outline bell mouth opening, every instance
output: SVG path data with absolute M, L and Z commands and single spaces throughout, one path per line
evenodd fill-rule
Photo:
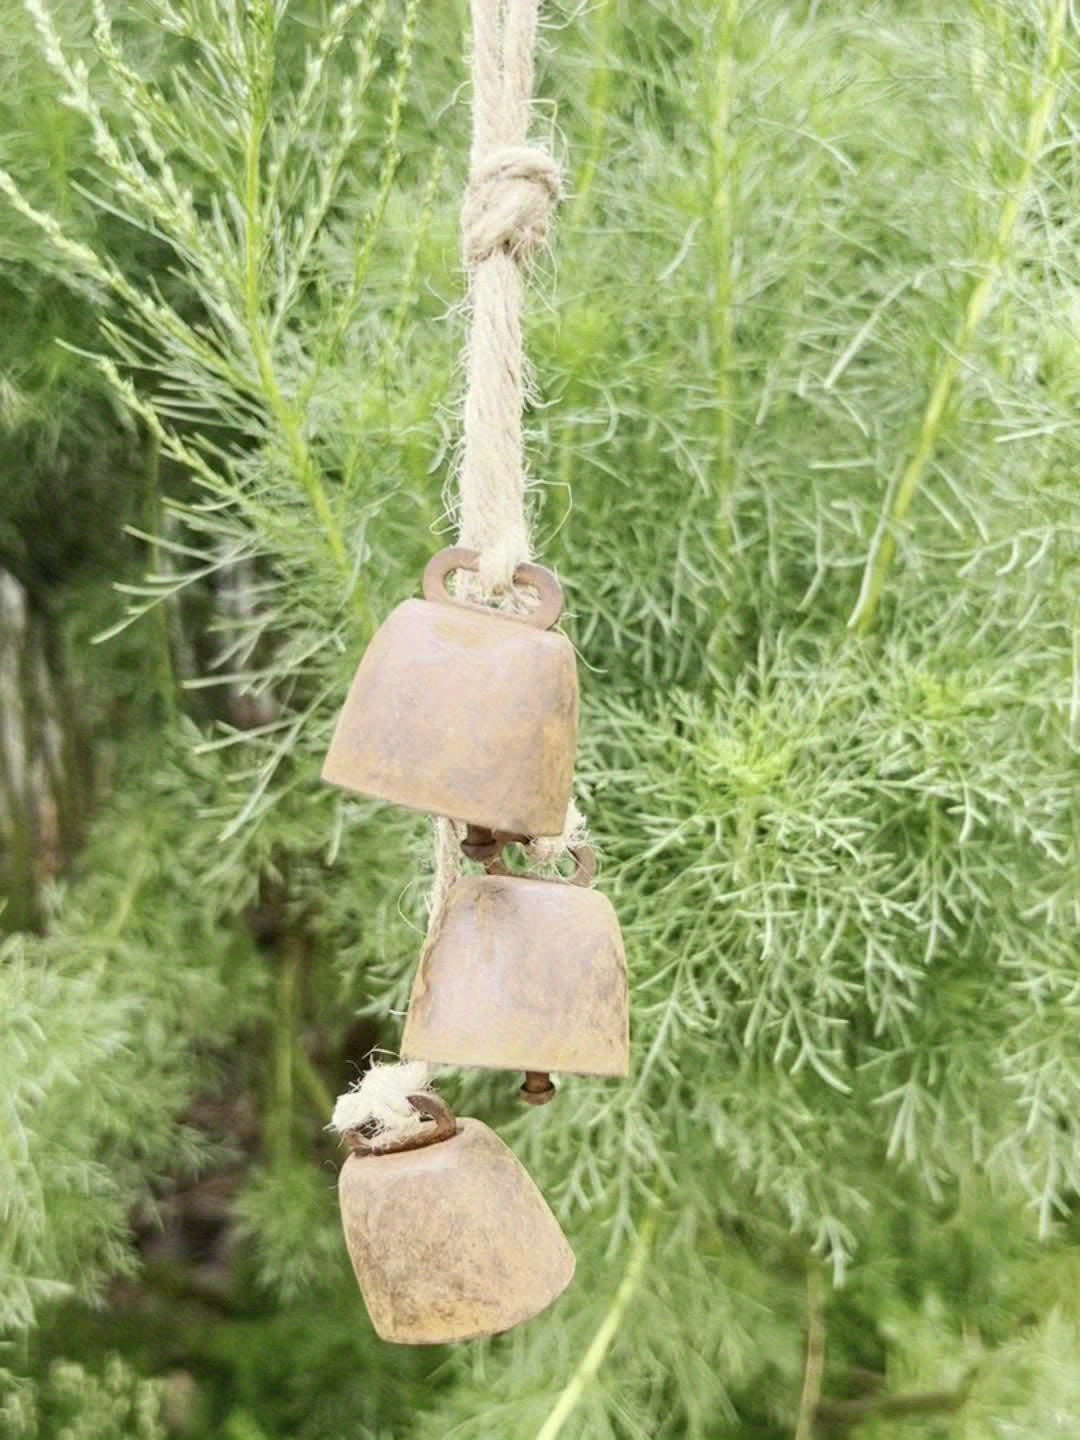
M 568 1061 L 566 1057 L 536 1054 L 530 1056 L 489 1055 L 485 1058 L 479 1058 L 473 1045 L 460 1049 L 455 1046 L 417 1042 L 402 1046 L 401 1057 L 405 1061 L 422 1060 L 434 1066 L 469 1069 L 493 1074 L 500 1073 L 512 1075 L 516 1072 L 543 1074 L 592 1081 L 617 1081 L 627 1079 L 631 1072 L 629 1049 L 623 1058 L 616 1058 L 606 1062 L 595 1061 L 587 1063 Z
M 342 1132 L 342 1140 L 356 1157 L 365 1158 L 397 1154 L 424 1148 L 454 1138 L 461 1129 L 450 1108 L 442 1098 L 432 1092 L 420 1092 L 407 1097 L 413 1109 L 426 1119 L 420 1129 L 409 1133 L 402 1138 L 381 1143 L 379 1134 L 365 1134 L 362 1126 Z

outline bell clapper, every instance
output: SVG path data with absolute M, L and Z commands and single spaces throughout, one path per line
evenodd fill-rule
M 469 823 L 466 829 L 466 834 L 461 843 L 461 850 L 467 859 L 484 865 L 485 869 L 490 873 L 493 864 L 499 861 L 502 845 L 495 832 L 483 826 Z
M 557 1091 L 549 1073 L 534 1071 L 527 1071 L 519 1093 L 523 1101 L 532 1106 L 540 1106 L 548 1103 L 556 1097 Z

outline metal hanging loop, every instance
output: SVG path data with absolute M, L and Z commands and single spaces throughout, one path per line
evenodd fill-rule
M 388 1155 L 420 1149 L 453 1137 L 459 1129 L 453 1112 L 443 1099 L 433 1092 L 423 1092 L 409 1095 L 408 1099 L 414 1110 L 428 1117 L 434 1122 L 406 1138 L 382 1145 L 377 1144 L 377 1137 L 367 1137 L 361 1129 L 346 1130 L 341 1138 L 354 1154 L 360 1157 Z
M 563 607 L 563 591 L 554 573 L 543 566 L 530 562 L 517 565 L 513 574 L 513 585 L 532 588 L 539 595 L 539 605 L 526 613 L 495 611 L 499 615 L 533 625 L 540 629 L 550 629 L 559 620 Z M 480 552 L 464 547 L 448 547 L 432 556 L 425 569 L 422 584 L 425 600 L 457 604 L 472 604 L 450 594 L 445 583 L 456 570 L 476 572 L 479 566 Z M 491 609 L 485 606 L 473 606 L 480 609 Z

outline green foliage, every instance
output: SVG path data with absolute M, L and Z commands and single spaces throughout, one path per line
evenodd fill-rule
M 11 1440 L 102 1440 L 164 1440 L 167 1433 L 162 1417 L 162 1388 L 159 1383 L 138 1378 L 119 1356 L 109 1356 L 100 1374 L 89 1372 L 78 1364 L 57 1361 L 50 1369 L 46 1382 L 35 1392 L 26 1387 L 10 1391 L 0 1407 L 0 1421 Z
M 0 1071 L 7 1121 L 0 1135 L 0 1214 L 3 1220 L 0 1274 L 0 1326 L 20 1328 L 32 1323 L 37 1302 L 71 1290 L 90 1295 L 107 1275 L 130 1268 L 127 1216 L 153 1176 L 193 1168 L 203 1147 L 194 1133 L 177 1123 L 186 1105 L 221 1066 L 211 1057 L 257 1015 L 260 979 L 250 972 L 250 942 L 225 930 L 218 895 L 210 908 L 195 869 L 182 855 L 202 848 L 178 801 L 198 775 L 158 754 L 157 778 L 140 777 L 138 798 L 119 799 L 84 855 L 71 894 L 53 897 L 64 918 L 48 942 L 12 936 L 0 956 Z
M 634 995 L 634 1075 L 623 1087 L 568 1079 L 556 1107 L 520 1116 L 505 1075 L 449 1078 L 451 1099 L 500 1125 L 557 1206 L 580 1256 L 577 1285 L 544 1321 L 452 1357 L 393 1359 L 367 1339 L 337 1242 L 323 1096 L 349 1079 L 348 1022 L 362 1010 L 392 1045 L 422 922 L 427 833 L 424 824 L 317 788 L 329 728 L 363 642 L 445 531 L 458 345 L 455 213 L 467 148 L 459 87 L 463 7 L 174 0 L 86 8 L 28 0 L 20 47 L 54 88 L 41 122 L 5 140 L 0 180 L 18 286 L 61 307 L 73 417 L 88 394 L 149 497 L 137 523 L 145 564 L 103 626 L 134 744 L 86 854 L 53 902 L 47 938 L 13 943 L 0 966 L 0 1086 L 16 1123 L 0 1136 L 0 1325 L 25 1329 L 60 1285 L 88 1295 L 131 1262 L 125 1220 L 216 1144 L 177 1123 L 199 1094 L 257 1096 L 259 1160 L 235 1204 L 261 1304 L 184 1343 L 224 1434 L 302 1438 L 357 1433 L 554 1440 L 791 1435 L 798 1421 L 809 1311 L 828 1337 L 820 1436 L 1051 1437 L 1078 1405 L 1075 1202 L 1080 1186 L 1078 559 L 1077 49 L 1061 0 L 954 5 L 601 4 L 553 12 L 539 115 L 565 141 L 570 195 L 528 328 L 540 397 L 530 413 L 538 550 L 565 575 L 586 693 L 580 787 L 629 944 Z M 55 383 L 35 378 L 10 430 L 39 446 Z M 229 711 L 237 696 L 262 708 L 254 725 Z M 117 400 L 139 432 L 133 447 L 113 417 Z M 131 689 L 141 660 L 157 702 Z M 359 1358 L 373 1373 L 356 1411 Z
M 310 1167 L 264 1172 L 254 1178 L 237 1205 L 237 1218 L 255 1242 L 260 1280 L 287 1305 L 327 1282 L 341 1264 L 341 1240 L 338 1220 L 334 1207 L 326 1202 L 333 1183 L 332 1171 Z
M 0 317 L 4 336 L 0 367 L 0 560 L 26 584 L 37 602 L 54 604 L 66 585 L 90 568 L 116 564 L 116 530 L 131 515 L 141 487 L 133 487 L 128 473 L 136 446 L 135 428 L 107 393 L 97 374 L 63 344 L 91 345 L 97 332 L 97 318 L 86 294 L 56 256 L 43 250 L 34 227 L 20 223 L 8 212 L 0 239 Z M 73 190 L 88 153 L 76 118 L 57 104 L 48 69 L 29 24 L 17 14 L 6 17 L 5 42 L 0 60 L 0 164 L 15 170 L 27 194 L 39 203 L 56 207 L 71 234 L 133 249 L 117 223 L 100 214 Z M 84 27 L 73 20 L 75 6 L 65 8 L 68 32 L 82 40 Z M 133 250 L 145 264 L 145 246 Z

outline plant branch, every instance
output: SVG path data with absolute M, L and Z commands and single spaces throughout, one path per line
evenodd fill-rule
M 284 1169 L 291 1157 L 294 1099 L 294 1077 L 297 986 L 302 955 L 301 945 L 294 936 L 286 936 L 278 970 L 274 1019 L 273 1102 L 271 1137 L 273 1162 Z
M 556 1440 L 570 1416 L 581 1402 L 589 1385 L 596 1376 L 618 1332 L 624 1315 L 640 1284 L 657 1226 L 657 1211 L 655 1205 L 646 1215 L 641 1225 L 623 1276 L 605 1316 L 582 1359 L 536 1436 L 536 1440 Z
M 263 141 L 269 117 L 274 36 L 273 6 L 264 6 L 264 34 L 257 34 L 253 43 L 267 47 L 262 66 L 250 81 L 250 110 L 244 157 L 244 300 L 246 321 L 255 362 L 267 404 L 284 437 L 289 458 L 313 508 L 337 565 L 343 570 L 348 570 L 348 552 L 305 436 L 299 416 L 282 391 L 274 363 L 271 345 L 263 322 L 260 275 L 263 240 L 261 169 Z
M 335 1097 L 319 1073 L 300 1041 L 296 1036 L 293 1051 L 293 1063 L 296 1076 L 306 1091 L 316 1113 L 325 1124 L 334 1108 Z
M 735 38 L 738 20 L 738 0 L 725 0 L 711 23 L 711 32 L 705 54 L 703 82 L 708 130 L 708 184 L 707 217 L 710 265 L 708 318 L 709 340 L 713 374 L 713 410 L 719 438 L 719 530 L 722 554 L 730 541 L 735 455 L 734 400 L 735 354 L 734 263 L 734 189 L 735 143 L 731 130 L 736 73 Z
M 807 1331 L 805 1368 L 794 1440 L 812 1440 L 820 1402 L 825 1360 L 825 1289 L 821 1266 L 810 1256 L 806 1274 L 807 1304 Z
M 846 1400 L 821 1400 L 817 1407 L 817 1418 L 833 1427 L 837 1434 L 844 1435 L 853 1427 L 872 1417 L 903 1419 L 939 1413 L 954 1413 L 962 1409 L 968 1400 L 975 1371 L 973 1370 L 956 1389 L 894 1395 L 876 1394 Z
M 972 289 L 959 324 L 940 356 L 914 449 L 895 487 L 891 487 L 866 560 L 858 601 L 847 624 L 860 634 L 872 628 L 896 553 L 897 535 L 925 478 L 940 441 L 944 419 L 953 389 L 988 307 L 997 281 L 1006 267 L 1015 228 L 1044 143 L 1062 79 L 1065 55 L 1064 34 L 1069 7 L 1068 0 L 1055 0 L 1048 33 L 1046 70 L 1043 85 L 1029 115 L 1019 172 L 1004 199 L 990 248 L 980 267 L 982 272 Z
M 569 220 L 571 227 L 580 226 L 586 214 L 592 188 L 606 143 L 610 109 L 613 74 L 609 51 L 617 17 L 615 0 L 602 0 L 591 16 L 593 42 L 590 68 L 589 115 L 589 136 L 583 148 L 583 160 L 574 187 L 574 201 Z

